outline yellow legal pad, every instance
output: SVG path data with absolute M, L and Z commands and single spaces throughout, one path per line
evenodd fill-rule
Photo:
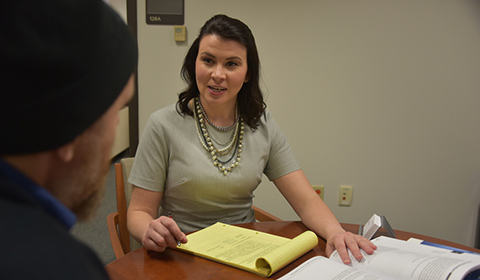
M 176 249 L 248 271 L 267 277 L 315 247 L 318 241 L 316 234 L 311 231 L 306 231 L 292 239 L 221 223 L 217 223 L 211 226 L 188 235 L 188 243 L 183 244 Z

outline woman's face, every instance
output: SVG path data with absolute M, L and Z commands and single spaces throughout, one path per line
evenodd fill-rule
M 245 46 L 234 40 L 225 40 L 215 35 L 206 35 L 200 40 L 199 50 L 196 61 L 196 81 L 202 102 L 206 102 L 209 106 L 222 105 L 226 105 L 230 108 L 234 108 L 237 96 L 247 78 L 247 52 Z

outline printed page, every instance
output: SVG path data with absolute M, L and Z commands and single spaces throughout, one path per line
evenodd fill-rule
M 305 280 L 312 279 L 335 280 L 376 280 L 385 279 L 351 267 L 328 259 L 322 256 L 318 256 L 310 259 L 305 262 L 287 274 L 277 280 Z
M 382 236 L 373 241 L 378 247 L 374 254 L 370 255 L 363 253 L 364 257 L 360 262 L 356 261 L 350 253 L 352 261 L 351 267 L 356 269 L 361 270 L 387 278 L 394 279 L 462 279 L 467 273 L 480 265 L 480 258 L 475 259 L 471 256 L 460 256 L 443 249 L 425 247 Z M 342 262 L 336 251 L 329 258 L 339 262 Z
M 271 268 L 282 266 L 276 263 L 280 260 L 274 258 L 262 259 L 259 263 L 257 268 L 256 263 L 257 259 L 267 256 L 275 255 L 278 253 L 270 253 L 288 243 L 291 242 L 291 239 L 261 232 L 220 223 L 216 224 L 191 234 L 187 236 L 189 240 L 187 244 L 183 244 L 177 249 L 246 270 L 265 276 L 272 274 L 275 271 Z M 291 261 L 314 247 L 318 241 L 316 235 L 312 233 L 315 237 L 315 244 L 299 255 L 298 251 L 303 250 L 306 246 L 288 246 L 284 249 L 280 249 L 279 252 L 286 252 Z M 311 237 L 310 234 L 303 234 Z M 305 239 L 301 236 L 300 240 Z

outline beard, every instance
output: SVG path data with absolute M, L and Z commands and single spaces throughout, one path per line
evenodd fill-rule
M 102 201 L 105 191 L 105 185 L 107 176 L 111 162 L 110 155 L 111 147 L 107 148 L 101 145 L 99 139 L 95 136 L 90 136 L 80 146 L 76 151 L 76 155 L 72 161 L 57 166 L 55 179 L 50 185 L 50 192 L 55 196 L 76 215 L 79 221 L 87 221 L 92 218 L 98 209 Z
M 106 180 L 109 169 L 110 160 L 106 160 L 97 153 L 92 153 L 91 150 L 86 158 L 79 163 L 75 173 L 71 178 L 77 178 L 71 182 L 75 186 L 76 194 L 71 196 L 73 199 L 70 208 L 77 216 L 79 221 L 87 221 L 92 218 L 98 209 L 104 197 Z
M 50 170 L 50 174 L 48 184 L 50 192 L 77 215 L 77 219 L 84 222 L 93 216 L 100 205 L 105 191 L 105 186 L 106 178 L 110 168 L 111 160 L 111 153 L 115 138 L 116 126 L 118 123 L 118 112 L 115 108 L 109 110 L 85 131 L 71 142 L 65 145 L 65 153 L 60 155 L 69 155 L 60 158 Z
M 93 186 L 89 187 L 94 190 L 91 194 L 75 202 L 72 206 L 71 210 L 75 213 L 79 221 L 87 221 L 91 219 L 95 214 L 100 206 L 104 196 L 105 191 L 106 173 L 103 179 L 98 182 Z
M 90 161 L 80 160 L 69 164 L 68 168 L 64 167 L 57 171 L 61 176 L 56 177 L 55 182 L 49 185 L 51 193 L 56 197 L 76 215 L 79 221 L 87 221 L 93 217 L 102 202 L 105 191 L 106 178 L 108 173 L 110 160 L 106 163 L 103 159 L 97 158 L 93 158 L 94 161 Z

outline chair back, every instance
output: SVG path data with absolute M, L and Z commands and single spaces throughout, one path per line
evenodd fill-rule
M 128 178 L 133 164 L 134 158 L 135 157 L 127 157 L 129 158 L 124 158 L 120 160 L 120 163 L 122 167 L 123 183 L 124 185 L 125 197 L 127 208 L 128 206 L 131 198 L 132 188 L 132 184 L 128 182 Z
M 115 163 L 116 190 L 118 221 L 118 233 L 123 250 L 125 254 L 131 251 L 141 247 L 142 245 L 135 240 L 129 233 L 127 227 L 127 212 L 128 206 L 130 202 L 132 190 L 132 184 L 128 183 L 128 178 L 134 161 L 134 157 L 120 159 L 120 163 Z

